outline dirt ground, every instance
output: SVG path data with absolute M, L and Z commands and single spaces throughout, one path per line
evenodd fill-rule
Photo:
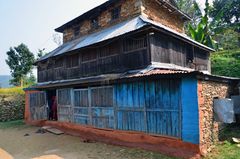
M 147 151 L 140 150 L 108 145 L 101 143 L 86 143 L 82 142 L 80 138 L 67 135 L 62 135 L 58 136 L 50 133 L 45 133 L 43 134 L 35 132 L 40 128 L 36 127 L 24 126 L 26 125 L 16 128 L 0 129 L 0 149 L 1 149 L 7 152 L 15 159 L 26 159 L 39 158 L 40 156 L 51 155 L 46 158 L 62 159 L 60 158 L 69 159 L 160 159 L 172 159 L 169 157 L 163 156 L 163 155 Z

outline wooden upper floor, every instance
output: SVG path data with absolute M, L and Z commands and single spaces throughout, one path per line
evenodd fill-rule
M 130 70 L 143 69 L 155 62 L 173 64 L 187 68 L 204 71 L 210 71 L 209 54 L 209 50 L 200 47 L 181 40 L 159 31 L 152 28 L 130 33 L 121 37 L 109 40 L 81 49 L 71 51 L 66 54 L 62 54 L 58 56 L 51 57 L 37 63 L 38 71 L 38 82 L 40 83 L 52 81 L 76 79 L 104 74 L 117 73 L 123 73 Z
M 64 44 L 58 48 L 46 55 L 36 62 L 38 70 L 38 83 L 44 83 L 46 82 L 71 80 L 105 74 L 113 74 L 124 73 L 131 70 L 143 69 L 155 63 L 162 64 L 168 64 L 179 69 L 191 68 L 197 70 L 210 72 L 209 53 L 213 50 L 185 36 L 183 26 L 185 21 L 189 20 L 189 17 L 177 9 L 174 0 L 110 0 L 56 29 L 56 31 L 63 33 L 64 39 Z
M 175 30 L 180 33 L 184 33 L 184 22 L 190 19 L 187 15 L 183 13 L 179 10 L 177 8 L 174 0 L 109 0 L 103 4 L 89 11 L 78 17 L 63 25 L 56 29 L 56 31 L 63 33 L 63 42 L 65 43 L 87 35 L 96 32 L 132 18 L 141 15 L 143 15 L 152 20 L 160 23 L 170 28 Z

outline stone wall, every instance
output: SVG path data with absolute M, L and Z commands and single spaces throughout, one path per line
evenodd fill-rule
M 63 38 L 64 42 L 65 42 L 78 38 L 87 34 L 93 33 L 116 24 L 125 20 L 131 19 L 132 18 L 136 16 L 141 14 L 141 4 L 142 4 L 140 0 L 122 0 L 101 13 L 100 14 L 98 17 L 99 24 L 99 28 L 97 29 L 92 29 L 91 26 L 90 19 L 85 20 L 81 22 L 79 29 L 80 29 L 80 33 L 79 35 L 78 37 L 74 37 L 74 29 L 72 28 L 66 29 L 63 34 Z M 111 18 L 111 10 L 119 6 L 121 6 L 120 18 L 116 20 L 112 21 Z
M 184 31 L 184 22 L 180 17 L 173 13 L 170 13 L 167 8 L 162 7 L 154 0 L 143 0 L 143 5 L 142 10 L 143 14 L 147 16 L 148 18 L 152 20 L 160 23 L 172 29 L 177 31 L 178 32 L 183 33 Z
M 17 95 L 0 95 L 0 122 L 10 121 L 14 120 L 18 120 L 23 119 L 24 115 L 24 108 L 25 100 L 25 96 L 20 94 L 15 94 Z
M 220 124 L 214 121 L 213 110 L 213 101 L 215 97 L 222 98 L 228 98 L 229 96 L 230 89 L 228 84 L 210 81 L 199 81 L 198 84 L 198 94 L 199 114 L 200 135 L 200 147 L 202 154 L 205 154 L 210 151 L 213 144 L 218 141 L 219 128 Z
M 75 26 L 73 26 L 63 31 L 63 41 L 66 42 L 76 39 L 80 37 L 103 29 L 109 27 L 118 23 L 132 18 L 138 15 L 142 14 L 148 17 L 148 18 L 160 23 L 181 33 L 185 32 L 184 31 L 184 21 L 175 13 L 170 13 L 168 9 L 160 6 L 155 0 L 122 0 L 117 3 L 109 7 L 104 11 L 101 12 L 98 17 L 99 25 L 98 29 L 92 29 L 90 19 L 88 19 L 84 20 Z M 120 18 L 116 20 L 112 21 L 111 18 L 111 10 L 121 5 L 121 9 Z M 74 36 L 74 27 L 75 29 L 77 25 L 79 28 L 79 36 L 75 37 Z

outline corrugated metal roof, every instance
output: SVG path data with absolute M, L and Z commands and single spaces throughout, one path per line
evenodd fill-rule
M 144 69 L 138 70 L 126 71 L 128 72 L 120 73 L 106 74 L 88 77 L 84 77 L 76 79 L 61 80 L 55 81 L 51 81 L 42 83 L 38 83 L 38 84 L 32 87 L 33 88 L 46 88 L 55 87 L 84 84 L 88 83 L 100 82 L 102 85 L 105 81 L 107 83 L 111 81 L 118 80 L 133 79 L 137 79 L 139 78 L 159 76 L 160 79 L 162 77 L 160 76 L 165 76 L 173 78 L 175 77 L 179 77 L 191 75 L 196 74 L 194 75 L 199 75 L 203 76 L 205 80 L 210 80 L 214 78 L 216 78 L 222 81 L 223 82 L 225 82 L 229 80 L 235 80 L 240 81 L 240 78 L 226 77 L 213 75 L 204 73 L 204 72 L 197 71 L 190 69 L 181 70 L 173 67 L 165 68 L 160 68 L 159 66 L 155 65 L 150 65 Z
M 154 69 L 147 72 L 138 74 L 136 74 L 128 77 L 139 77 L 143 76 L 158 75 L 173 74 L 184 74 L 192 72 L 190 71 L 177 70 L 173 70 L 159 69 Z
M 141 18 L 142 17 L 135 17 L 135 18 L 118 24 L 98 32 L 88 35 L 72 41 L 68 42 L 64 44 L 58 48 L 54 50 L 48 54 L 39 59 L 38 61 L 41 61 L 53 56 L 55 56 L 74 50 L 78 49 L 107 40 L 114 38 L 139 29 L 147 25 Z
M 172 69 L 160 68 L 151 66 L 145 69 L 133 72 L 128 72 L 121 76 L 121 78 L 126 78 L 143 77 L 157 75 L 166 75 L 183 74 L 187 74 L 195 72 L 195 71 L 190 69 L 188 70 L 180 70 Z
M 65 43 L 48 54 L 39 59 L 38 61 L 41 61 L 47 59 L 47 58 L 59 55 L 78 49 L 105 41 L 106 40 L 112 39 L 120 36 L 125 34 L 142 28 L 147 25 L 152 26 L 150 25 L 155 26 L 168 32 L 176 36 L 184 39 L 189 42 L 194 44 L 211 51 L 215 51 L 214 50 L 204 45 L 193 40 L 184 34 L 182 34 L 159 23 L 153 21 L 143 16 L 139 16 L 132 19 L 118 24 L 100 31 L 80 38 L 69 42 Z

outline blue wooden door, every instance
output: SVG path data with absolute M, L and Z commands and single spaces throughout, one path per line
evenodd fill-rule
M 179 80 L 159 80 L 161 81 L 151 82 L 145 83 L 145 93 L 147 124 L 147 132 L 151 134 L 158 134 L 166 136 L 180 137 L 180 84 Z
M 114 90 L 114 95 L 116 103 L 117 128 L 121 130 L 140 131 L 145 132 L 151 134 L 155 134 L 159 135 L 170 136 L 180 138 L 181 134 L 180 127 L 180 112 L 181 108 L 180 103 L 181 96 L 180 92 L 180 86 L 181 80 L 177 79 L 164 79 L 156 81 L 151 81 L 139 82 L 124 84 L 120 84 L 116 85 Z
M 30 93 L 28 99 L 29 99 L 30 111 L 31 119 L 34 120 L 46 120 L 47 118 L 47 101 L 46 92 L 42 91 L 43 92 Z
M 111 86 L 105 86 L 103 87 L 90 87 L 86 89 L 78 89 L 74 90 L 74 123 L 80 124 L 83 125 L 91 125 L 98 128 L 114 128 L 114 117 L 113 96 L 113 87 Z
M 89 106 L 88 93 L 88 89 L 78 89 L 74 90 L 74 119 L 74 123 L 80 124 L 82 125 L 86 125 L 90 124 L 89 117 Z

